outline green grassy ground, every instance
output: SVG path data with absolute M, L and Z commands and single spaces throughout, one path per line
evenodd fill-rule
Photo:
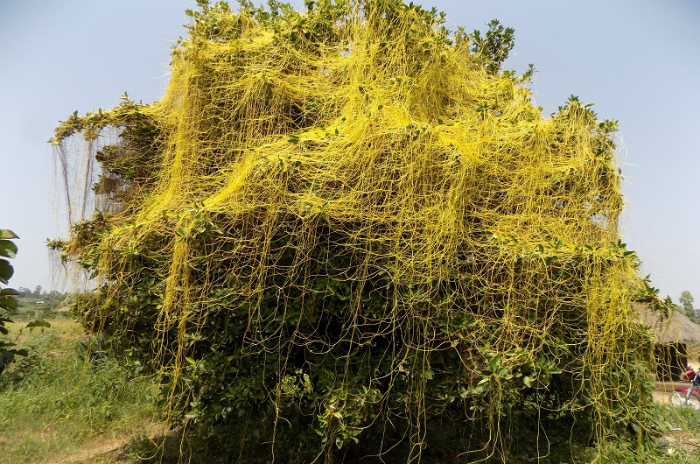
M 156 391 L 156 385 L 147 379 L 133 379 L 113 360 L 92 358 L 80 342 L 84 340 L 84 335 L 76 323 L 68 319 L 51 320 L 52 328 L 19 331 L 19 327 L 26 325 L 26 321 L 18 321 L 12 325 L 10 335 L 23 347 L 29 348 L 31 356 L 19 359 L 0 379 L 0 463 L 92 462 L 93 457 L 120 448 L 135 436 L 140 436 L 153 427 L 155 413 L 154 398 Z

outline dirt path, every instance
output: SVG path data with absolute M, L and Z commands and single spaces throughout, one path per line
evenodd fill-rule
M 118 451 L 129 443 L 131 437 L 124 437 L 126 438 L 91 443 L 89 447 L 87 447 L 79 452 L 56 460 L 50 461 L 46 464 L 69 464 L 82 463 L 86 464 L 91 463 L 95 460 L 93 459 Z
M 132 435 L 118 437 L 104 437 L 87 444 L 78 452 L 48 462 L 45 464 L 92 464 L 97 462 L 102 463 L 122 463 L 133 462 L 125 455 L 135 437 Z M 156 443 L 179 435 L 169 431 L 167 426 L 162 423 L 149 423 L 144 425 L 142 438 L 152 440 Z M 138 463 L 138 459 L 132 461 Z

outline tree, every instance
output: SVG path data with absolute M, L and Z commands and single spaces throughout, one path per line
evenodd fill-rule
M 41 297 L 43 291 L 43 287 L 41 285 L 37 285 L 33 293 L 33 296 L 39 298 L 37 297 Z
M 31 296 L 32 292 L 31 290 L 25 287 L 19 287 L 17 291 L 18 291 L 18 295 L 20 298 L 24 298 L 30 296 Z
M 171 86 L 161 102 L 146 106 L 127 97 L 115 110 L 71 116 L 57 129 L 53 144 L 60 161 L 72 160 L 64 151 L 82 137 L 91 148 L 85 166 L 102 165 L 98 184 L 79 190 L 96 193 L 107 207 L 73 226 L 71 240 L 50 244 L 102 283 L 76 306 L 87 329 L 106 331 L 118 356 L 163 375 L 169 415 L 238 447 L 234 452 L 293 463 L 387 454 L 405 463 L 445 442 L 477 458 L 493 455 L 507 461 L 519 451 L 569 443 L 571 428 L 578 427 L 577 437 L 595 436 L 599 443 L 618 433 L 646 433 L 652 416 L 646 365 L 649 335 L 633 320 L 630 302 L 636 295 L 655 302 L 659 298 L 637 276 L 638 258 L 620 239 L 616 225 L 621 210 L 620 176 L 614 162 L 616 122 L 602 119 L 574 96 L 549 120 L 531 103 L 527 77 L 500 68 L 512 45 L 513 32 L 493 22 L 487 35 L 448 32 L 443 15 L 400 0 L 307 1 L 305 14 L 273 0 L 266 9 L 244 0 L 238 13 L 221 3 L 193 12 L 188 36 L 173 49 Z M 119 132 L 120 143 L 99 148 L 100 135 Z M 518 434 L 503 431 L 531 430 L 534 423 L 541 433 Z
M 688 317 L 695 322 L 697 322 L 697 318 L 695 309 L 693 307 L 694 298 L 690 292 L 686 290 L 684 290 L 679 298 L 679 302 L 681 303 L 683 310 Z
M 686 290 L 684 290 L 679 298 L 679 302 L 680 302 L 683 308 L 686 313 L 691 314 L 695 311 L 693 307 L 694 298 L 690 292 Z

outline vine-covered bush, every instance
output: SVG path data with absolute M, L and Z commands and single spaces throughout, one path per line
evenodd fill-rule
M 190 13 L 189 36 L 173 49 L 170 86 L 162 101 L 148 106 L 128 100 L 114 110 L 70 117 L 57 131 L 53 142 L 62 161 L 68 141 L 99 139 L 106 131 L 119 132 L 119 142 L 90 151 L 103 170 L 94 191 L 109 207 L 74 226 L 71 240 L 53 242 L 67 260 L 75 260 L 98 281 L 98 289 L 78 306 L 86 327 L 109 334 L 115 351 L 132 365 L 164 375 L 167 387 L 163 400 L 173 419 L 209 429 L 229 450 L 251 459 L 304 462 L 373 456 L 405 463 L 426 455 L 510 460 L 514 455 L 550 455 L 568 450 L 573 426 L 581 440 L 604 440 L 618 432 L 643 433 L 648 427 L 650 397 L 645 373 L 649 335 L 635 320 L 629 301 L 642 284 L 636 275 L 637 257 L 621 243 L 616 224 L 622 206 L 619 172 L 614 163 L 615 121 L 600 121 L 590 107 L 573 97 L 548 119 L 531 103 L 528 78 L 500 69 L 513 43 L 513 31 L 492 23 L 486 34 L 447 31 L 443 15 L 400 0 L 307 0 L 304 14 L 274 0 L 265 9 L 244 1 L 237 13 L 222 2 Z

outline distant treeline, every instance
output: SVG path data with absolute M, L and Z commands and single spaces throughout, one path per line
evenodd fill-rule
M 17 295 L 18 301 L 20 307 L 27 306 L 21 301 L 25 299 L 24 303 L 32 303 L 29 305 L 45 305 L 52 309 L 69 304 L 74 301 L 76 294 L 69 292 L 62 292 L 54 290 L 46 292 L 41 285 L 37 285 L 34 290 L 24 287 L 19 287 L 17 290 L 19 294 Z M 32 300 L 31 302 L 26 300 Z

